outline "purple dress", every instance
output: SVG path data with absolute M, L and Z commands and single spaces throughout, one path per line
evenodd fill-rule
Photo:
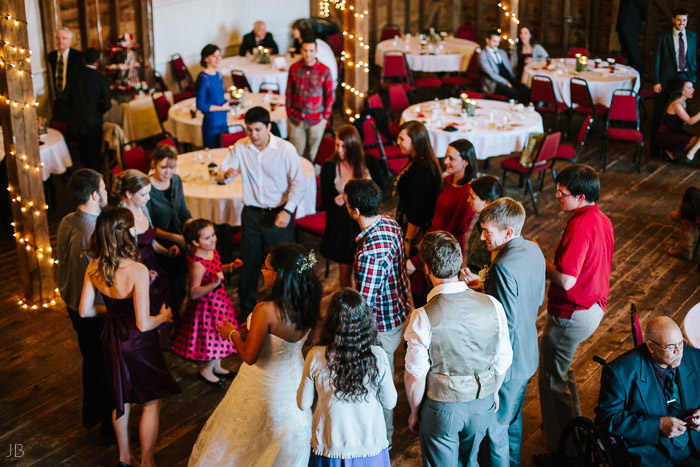
M 683 130 L 684 121 L 675 114 L 670 114 L 666 113 L 658 130 L 656 136 L 659 146 L 663 149 L 673 152 L 685 149 L 691 141 L 693 135 Z
M 181 393 L 180 388 L 167 369 L 165 360 L 159 346 L 156 330 L 141 332 L 136 325 L 133 297 L 115 299 L 103 295 L 107 312 L 101 337 L 105 365 L 109 379 L 109 389 L 118 418 L 124 414 L 124 403 L 144 403 L 161 398 L 167 395 Z
M 163 303 L 170 307 L 175 318 L 177 313 L 174 300 L 171 292 L 167 275 L 158 261 L 153 245 L 153 241 L 155 238 L 155 231 L 149 222 L 149 228 L 144 232 L 136 236 L 137 245 L 139 250 L 141 263 L 145 265 L 150 270 L 155 270 L 158 275 L 151 283 L 149 288 L 150 306 L 150 314 L 154 316 L 158 315 Z

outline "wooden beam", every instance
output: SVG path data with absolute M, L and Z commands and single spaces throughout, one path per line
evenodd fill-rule
M 109 0 L 110 20 L 110 37 L 109 35 L 110 44 L 116 43 L 119 35 L 120 13 L 119 4 L 119 0 Z
M 462 0 L 453 0 L 451 8 L 452 14 L 452 31 L 456 33 L 458 29 L 462 24 Z
M 0 57 L 5 64 L 14 63 L 16 67 L 0 66 L 0 92 L 5 98 L 0 105 L 0 118 L 2 122 L 4 150 L 6 155 L 9 188 L 14 224 L 19 271 L 25 298 L 33 306 L 39 307 L 57 298 L 54 266 L 51 257 L 50 239 L 43 186 L 34 95 L 32 81 L 31 64 L 24 61 L 29 53 L 3 46 L 0 50 Z M 0 34 L 4 40 L 28 50 L 29 46 L 24 0 L 0 0 L 1 11 L 21 21 L 16 23 L 11 21 L 0 21 Z
M 486 30 L 483 23 L 482 18 L 484 18 L 485 8 L 485 0 L 476 0 L 476 13 L 475 17 L 477 20 L 475 21 L 476 25 L 477 42 L 482 45 L 482 43 Z
M 361 112 L 369 87 L 369 73 L 365 72 L 365 66 L 358 66 L 358 62 L 369 63 L 369 50 L 360 45 L 359 37 L 367 40 L 370 34 L 368 13 L 362 18 L 355 15 L 362 15 L 365 11 L 369 12 L 369 0 L 346 0 L 346 8 L 344 12 L 344 25 L 348 35 L 344 36 L 344 49 L 349 56 L 346 60 L 345 75 L 344 82 L 348 88 L 353 88 L 357 91 L 357 95 L 345 88 L 342 89 L 343 95 L 343 114 L 345 118 L 353 118 Z
M 135 17 L 137 32 L 137 42 L 142 46 L 143 62 L 143 67 L 141 73 L 141 78 L 151 82 L 151 78 L 155 62 L 153 46 L 154 41 L 153 24 L 153 11 L 152 0 L 136 0 L 135 9 Z
M 79 27 L 81 34 L 81 49 L 84 50 L 88 48 L 89 32 L 89 26 L 87 16 L 87 0 L 77 0 L 78 12 L 78 17 Z
M 55 49 L 55 35 L 60 26 L 60 21 L 58 13 L 59 7 L 56 0 L 41 0 L 39 4 L 42 24 L 44 49 L 47 53 Z M 46 80 L 49 84 L 49 90 L 51 98 L 49 100 L 52 104 L 55 98 L 54 80 L 49 67 L 47 67 L 46 74 Z
M 411 0 L 404 0 L 404 34 L 412 32 L 411 29 Z

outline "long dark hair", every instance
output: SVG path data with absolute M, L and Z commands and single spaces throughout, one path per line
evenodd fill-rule
M 492 175 L 484 175 L 477 178 L 471 182 L 471 190 L 482 200 L 490 203 L 503 196 L 503 188 L 498 178 Z
M 275 303 L 283 319 L 292 323 L 300 330 L 312 328 L 320 317 L 321 285 L 313 269 L 312 253 L 307 253 L 306 249 L 300 245 L 289 243 L 282 243 L 273 248 L 270 253 L 270 264 L 276 273 L 276 277 L 268 300 Z
M 692 81 L 686 80 L 675 80 L 670 83 L 669 87 L 671 90 L 670 96 L 666 108 L 673 102 L 678 99 L 683 95 L 685 84 Z M 688 100 L 687 100 L 683 104 L 687 109 Z
M 431 144 L 429 134 L 424 124 L 419 121 L 414 120 L 405 122 L 399 127 L 398 132 L 406 130 L 408 136 L 411 140 L 413 148 L 413 153 L 408 160 L 417 161 L 425 161 L 434 173 L 439 175 L 441 171 L 440 167 Z
M 472 143 L 465 139 L 460 139 L 452 142 L 448 145 L 458 151 L 461 158 L 468 163 L 464 170 L 464 177 L 457 182 L 458 185 L 464 185 L 468 183 L 476 176 L 477 172 L 476 152 Z
M 531 48 L 535 48 L 533 47 L 538 44 L 538 41 L 535 39 L 532 28 L 531 28 L 526 25 L 521 25 L 518 29 L 518 34 L 522 29 L 526 29 L 530 32 L 531 36 L 530 43 Z M 522 57 L 522 41 L 518 40 L 516 42 L 516 49 L 517 55 L 519 59 Z
M 97 261 L 97 266 L 91 277 L 100 277 L 108 287 L 112 287 L 115 275 L 123 258 L 139 261 L 139 253 L 134 238 L 129 230 L 134 227 L 134 218 L 132 213 L 129 209 L 121 207 L 105 207 L 97 218 L 95 229 L 91 237 L 88 248 L 89 255 Z
M 345 159 L 352 168 L 353 174 L 353 178 L 364 178 L 366 170 L 362 141 L 358 131 L 353 125 L 343 125 L 339 130 L 336 137 L 344 143 L 345 151 Z M 335 162 L 339 164 L 340 160 L 336 152 L 332 159 Z
M 331 386 L 337 398 L 345 401 L 354 402 L 367 398 L 371 392 L 377 393 L 379 388 L 379 372 L 376 358 L 370 346 L 376 344 L 377 334 L 372 310 L 358 292 L 349 288 L 344 288 L 334 294 L 328 307 L 327 318 L 321 334 L 320 344 L 326 346 L 325 354 L 331 377 Z

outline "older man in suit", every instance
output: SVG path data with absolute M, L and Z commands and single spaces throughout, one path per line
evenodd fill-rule
M 656 139 L 656 132 L 668 103 L 674 82 L 679 81 L 685 81 L 696 82 L 697 62 L 697 36 L 695 32 L 686 29 L 688 18 L 688 11 L 682 8 L 678 8 L 673 11 L 673 30 L 663 34 L 659 37 L 654 65 L 654 89 L 655 95 L 651 139 L 652 152 L 656 153 L 660 152 Z
M 492 202 L 480 214 L 479 221 L 482 227 L 482 237 L 490 251 L 496 253 L 489 270 L 485 286 L 486 293 L 497 299 L 503 306 L 506 315 L 510 339 L 513 349 L 513 362 L 498 393 L 500 406 L 487 432 L 492 467 L 520 466 L 521 460 L 522 420 L 522 409 L 526 385 L 537 369 L 538 359 L 538 344 L 537 329 L 535 324 L 539 308 L 544 299 L 546 262 L 538 244 L 520 237 L 526 216 L 525 210 L 520 202 L 506 197 Z
M 489 30 L 485 37 L 485 47 L 479 56 L 479 66 L 483 73 L 482 84 L 482 88 L 484 92 L 499 94 L 526 104 L 530 102 L 530 90 L 526 85 L 518 81 L 513 73 L 507 53 L 499 48 L 501 38 L 499 30 Z
M 639 72 L 640 76 L 644 75 L 646 71 L 644 63 L 639 50 L 638 43 L 639 35 L 643 29 L 646 18 L 647 6 L 647 0 L 621 0 L 620 2 L 616 29 L 621 48 L 622 54 L 627 60 L 629 65 L 633 67 Z
M 265 23 L 262 21 L 255 22 L 253 31 L 244 35 L 239 50 L 239 55 L 244 56 L 249 52 L 253 52 L 253 50 L 259 46 L 270 49 L 270 54 L 275 55 L 279 53 L 278 47 L 271 33 L 267 32 Z
M 670 317 L 662 316 L 651 320 L 646 327 L 646 343 L 620 356 L 603 369 L 596 420 L 599 425 L 611 433 L 622 437 L 627 441 L 629 453 L 640 458 L 640 467 L 665 467 L 700 466 L 700 354 L 700 350 L 684 346 L 682 331 Z
M 56 50 L 50 52 L 47 57 L 50 72 L 54 99 L 53 118 L 64 122 L 68 120 L 68 108 L 63 99 L 64 90 L 69 86 L 76 71 L 83 69 L 83 55 L 81 51 L 71 48 L 72 37 L 72 33 L 69 28 L 62 27 L 55 33 L 55 44 Z

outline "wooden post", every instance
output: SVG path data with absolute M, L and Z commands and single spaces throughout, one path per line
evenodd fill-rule
M 344 97 L 343 109 L 345 117 L 352 122 L 358 117 L 368 90 L 369 78 L 369 36 L 370 32 L 369 23 L 369 0 L 347 0 L 344 15 L 344 49 L 346 53 L 345 62 L 345 80 L 342 84 Z
M 43 187 L 36 114 L 33 90 L 30 58 L 24 0 L 0 0 L 0 34 L 6 44 L 0 47 L 0 113 L 8 175 L 8 185 L 11 201 L 20 277 L 27 306 L 32 308 L 47 307 L 55 302 L 57 294 L 50 240 Z M 30 57 L 35 60 L 40 58 Z
M 518 38 L 518 24 L 514 23 L 516 22 L 510 18 L 508 18 L 509 22 L 508 34 L 510 39 L 514 40 Z M 511 15 L 515 15 L 519 20 L 520 16 L 519 5 L 519 0 L 510 0 L 510 9 Z
M 141 72 L 141 77 L 147 81 L 151 82 L 152 73 L 154 69 L 155 60 L 153 46 L 154 41 L 153 24 L 153 11 L 152 0 L 140 0 L 136 2 L 135 14 L 137 33 L 137 40 L 142 48 L 143 59 L 143 68 Z
M 60 26 L 60 21 L 58 13 L 59 9 L 57 4 L 57 0 L 41 0 L 39 5 L 40 9 L 42 23 L 44 50 L 47 52 L 55 49 L 55 36 L 56 32 Z M 52 106 L 56 96 L 54 87 L 55 83 L 54 77 L 50 74 L 54 71 L 47 67 L 46 73 L 49 90 L 50 99 L 48 104 L 49 108 Z M 50 114 L 54 111 L 52 108 Z

